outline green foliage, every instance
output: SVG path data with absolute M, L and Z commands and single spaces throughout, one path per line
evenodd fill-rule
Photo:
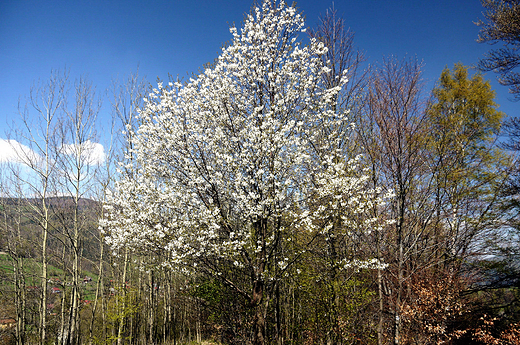
M 188 293 L 193 299 L 200 310 L 199 319 L 203 319 L 207 328 L 211 329 L 213 334 L 223 340 L 230 342 L 235 342 L 246 341 L 246 333 L 247 327 L 252 319 L 252 309 L 247 307 L 243 300 L 243 296 L 237 295 L 233 289 L 223 284 L 222 281 L 211 277 L 205 277 L 201 276 L 196 279 Z
M 428 109 L 428 118 L 429 124 L 432 128 L 431 134 L 434 157 L 437 161 L 437 168 L 443 172 L 442 177 L 452 183 L 459 183 L 464 182 L 470 184 L 480 177 L 493 170 L 492 166 L 498 164 L 503 157 L 498 148 L 493 145 L 505 114 L 497 110 L 498 106 L 494 101 L 495 93 L 491 88 L 489 82 L 484 80 L 481 74 L 476 74 L 470 78 L 468 74 L 468 68 L 460 64 L 456 64 L 452 70 L 444 69 L 437 85 L 432 91 L 433 101 Z
M 194 287 L 192 292 L 194 296 L 201 298 L 205 301 L 211 305 L 218 305 L 222 300 L 224 296 L 223 295 L 224 290 L 221 282 L 213 279 L 209 279 L 211 280 L 206 280 L 199 284 Z
M 142 306 L 136 297 L 138 293 L 137 289 L 127 287 L 120 285 L 114 290 L 115 292 L 108 301 L 105 315 L 109 324 L 115 329 L 121 321 L 125 321 L 139 313 L 142 307 Z M 112 344 L 118 339 L 117 334 L 112 334 L 105 339 L 99 338 L 94 339 L 96 344 Z M 126 340 L 130 340 L 128 337 L 122 336 Z
M 439 82 L 432 92 L 434 100 L 429 109 L 429 120 L 436 130 L 434 134 L 439 142 L 451 142 L 459 150 L 465 147 L 473 151 L 483 148 L 482 145 L 492 141 L 499 130 L 505 114 L 497 110 L 498 106 L 494 101 L 495 93 L 488 82 L 483 79 L 482 75 L 478 73 L 469 78 L 467 66 L 457 63 L 452 70 L 445 68 L 442 73 Z
M 488 82 L 478 73 L 469 77 L 468 68 L 459 63 L 451 70 L 447 68 L 442 72 L 439 82 L 432 92 L 433 98 L 427 109 L 426 125 L 430 127 L 429 140 L 430 164 L 434 179 L 434 188 L 432 196 L 436 205 L 438 219 L 447 232 L 443 241 L 448 241 L 453 245 L 449 250 L 456 253 L 464 252 L 475 237 L 487 226 L 493 226 L 492 220 L 498 216 L 496 200 L 499 190 L 507 175 L 510 162 L 507 156 L 498 146 L 496 142 L 505 114 L 499 111 L 494 99 L 495 93 Z
M 376 298 L 376 294 L 370 281 L 371 275 L 368 269 L 356 273 L 351 270 L 331 270 L 327 265 L 314 260 L 308 260 L 299 265 L 300 274 L 294 276 L 294 283 L 296 287 L 296 302 L 303 307 L 299 310 L 301 323 L 294 324 L 297 342 L 312 344 L 323 344 L 325 340 L 336 343 L 344 343 L 349 344 L 356 343 L 357 338 L 367 340 L 374 335 L 369 322 L 370 317 L 367 311 Z

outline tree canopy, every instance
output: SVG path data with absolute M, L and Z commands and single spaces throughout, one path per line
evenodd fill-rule
M 499 81 L 501 84 L 509 87 L 510 93 L 514 95 L 515 99 L 520 99 L 520 74 L 514 70 L 520 65 L 520 55 L 518 51 L 520 48 L 520 1 L 516 0 L 482 0 L 482 4 L 486 10 L 484 14 L 485 20 L 481 20 L 476 23 L 481 27 L 478 40 L 479 42 L 498 43 L 504 43 L 500 48 L 492 49 L 478 64 L 479 69 L 483 71 L 494 71 L 500 75 Z
M 302 45 L 297 36 L 305 32 L 304 18 L 292 7 L 265 0 L 261 8 L 256 8 L 247 17 L 241 31 L 232 27 L 233 42 L 224 49 L 214 65 L 184 84 L 177 82 L 158 86 L 148 98 L 139 115 L 142 122 L 132 140 L 136 160 L 125 162 L 131 166 L 131 173 L 123 174 L 110 201 L 106 225 L 110 243 L 114 248 L 129 246 L 138 250 L 148 249 L 166 255 L 168 263 L 214 276 L 233 288 L 257 311 L 254 323 L 255 343 L 263 343 L 265 295 L 270 293 L 287 270 L 306 249 L 305 243 L 291 252 L 282 249 L 291 242 L 293 232 L 308 232 L 308 244 L 317 236 L 352 231 L 357 226 L 355 215 L 365 212 L 366 207 L 383 201 L 364 185 L 367 178 L 359 168 L 357 159 L 347 159 L 345 140 L 351 132 L 346 111 L 336 111 L 337 94 L 348 80 L 340 75 L 340 81 L 328 89 L 323 82 L 323 75 L 331 72 L 321 58 L 327 51 L 324 43 L 312 38 L 309 45 Z M 237 271 L 250 278 L 244 281 L 234 279 Z M 374 218 L 368 218 L 360 226 L 373 226 Z

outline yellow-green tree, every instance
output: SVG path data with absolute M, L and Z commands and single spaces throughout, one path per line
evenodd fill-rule
M 447 68 L 442 72 L 440 79 L 432 93 L 433 98 L 427 111 L 428 121 L 431 125 L 430 162 L 434 176 L 435 192 L 435 205 L 434 230 L 435 246 L 441 259 L 447 263 L 470 254 L 469 249 L 474 242 L 484 231 L 492 229 L 498 189 L 503 182 L 508 169 L 508 161 L 506 156 L 497 145 L 496 141 L 505 114 L 499 111 L 494 99 L 495 93 L 488 82 L 478 73 L 469 77 L 468 68 L 459 63 L 451 70 Z

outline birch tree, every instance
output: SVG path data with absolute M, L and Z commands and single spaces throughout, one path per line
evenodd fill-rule
M 25 281 L 26 277 L 25 259 L 28 255 L 27 250 L 27 240 L 23 238 L 21 232 L 23 215 L 23 199 L 22 186 L 16 182 L 21 173 L 20 165 L 1 162 L 0 184 L 1 202 L 0 206 L 2 215 L 2 236 L 6 243 L 5 245 L 12 262 L 14 290 L 14 302 L 16 313 L 15 337 L 17 345 L 23 345 L 26 341 L 26 326 L 27 314 L 26 307 L 27 297 Z
M 108 235 L 108 242 L 114 250 L 126 247 L 136 250 L 147 250 L 166 259 L 167 264 L 212 276 L 233 289 L 252 311 L 252 344 L 263 344 L 267 341 L 265 313 L 272 292 L 293 264 L 305 250 L 306 244 L 291 252 L 280 250 L 299 232 L 310 232 L 309 243 L 319 234 L 328 233 L 332 226 L 349 230 L 351 216 L 363 211 L 373 201 L 365 187 L 365 178 L 353 172 L 358 170 L 357 160 L 344 159 L 342 147 L 337 144 L 343 140 L 349 127 L 347 113 L 335 111 L 334 103 L 340 90 L 347 81 L 343 75 L 339 84 L 331 88 L 324 87 L 322 75 L 331 71 L 323 65 L 322 56 L 327 50 L 323 43 L 311 38 L 309 45 L 303 45 L 298 38 L 306 30 L 303 16 L 283 2 L 266 1 L 248 15 L 241 30 L 231 27 L 232 43 L 222 51 L 215 64 L 184 84 L 178 82 L 158 85 L 148 97 L 139 115 L 140 126 L 131 140 L 135 160 L 122 162 L 120 179 L 106 206 L 106 218 L 102 223 Z M 346 209 L 350 212 L 343 218 L 338 211 Z
M 21 124 L 13 128 L 12 135 L 16 140 L 8 140 L 17 156 L 16 161 L 24 166 L 24 173 L 17 175 L 16 183 L 21 185 L 27 205 L 33 212 L 35 222 L 41 230 L 40 244 L 41 248 L 41 291 L 39 323 L 40 344 L 46 343 L 47 333 L 47 285 L 48 241 L 49 233 L 52 227 L 52 212 L 48 197 L 55 196 L 56 192 L 54 181 L 57 172 L 56 157 L 58 153 L 57 133 L 60 123 L 59 119 L 66 92 L 67 73 L 53 72 L 48 81 L 37 83 L 31 90 L 26 103 L 18 107 L 21 120 Z
M 82 199 L 92 197 L 95 182 L 94 178 L 104 157 L 102 146 L 96 142 L 96 120 L 100 105 L 99 101 L 96 101 L 95 92 L 90 82 L 84 78 L 79 78 L 75 83 L 73 90 L 72 105 L 64 105 L 64 118 L 59 135 L 59 145 L 58 166 L 60 170 L 60 189 L 65 197 L 70 198 L 68 213 L 63 213 L 62 222 L 63 233 L 70 248 L 72 260 L 71 275 L 72 276 L 70 302 L 67 322 L 62 322 L 62 328 L 59 335 L 60 344 L 75 344 L 80 343 L 79 333 L 80 283 L 82 248 L 80 233 L 86 233 L 88 225 L 86 211 L 80 205 Z

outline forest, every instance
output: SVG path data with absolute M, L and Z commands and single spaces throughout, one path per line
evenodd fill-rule
M 0 344 L 254 344 L 520 344 L 520 222 L 518 153 L 520 149 L 520 121 L 498 110 L 493 89 L 481 72 L 493 70 L 518 98 L 520 78 L 513 70 L 518 64 L 520 2 L 484 0 L 485 20 L 480 22 L 482 42 L 505 42 L 505 47 L 490 51 L 476 68 L 457 63 L 443 71 L 432 90 L 425 89 L 421 64 L 416 58 L 385 58 L 370 66 L 343 20 L 331 9 L 310 29 L 297 9 L 282 2 L 265 0 L 247 14 L 241 28 L 230 28 L 232 38 L 217 58 L 187 80 L 173 79 L 151 85 L 136 72 L 101 95 L 87 78 L 71 79 L 67 71 L 53 71 L 48 80 L 34 83 L 5 141 L 16 155 L 0 164 Z M 103 104 L 110 104 L 111 126 L 100 128 L 98 118 Z M 100 132 L 109 133 L 109 144 L 100 151 Z

